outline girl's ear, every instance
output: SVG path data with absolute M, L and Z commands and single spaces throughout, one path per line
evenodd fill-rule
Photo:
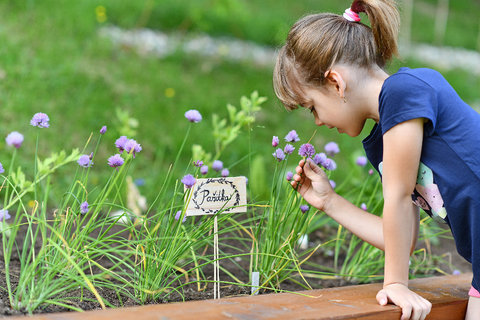
M 332 89 L 339 95 L 339 97 L 343 99 L 345 96 L 346 84 L 345 80 L 339 72 L 334 69 L 332 69 L 326 72 L 325 72 L 324 76 L 327 80 L 330 87 Z

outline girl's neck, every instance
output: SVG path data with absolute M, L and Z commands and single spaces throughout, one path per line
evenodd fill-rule
M 362 69 L 354 73 L 356 74 L 353 87 L 352 89 L 354 97 L 353 98 L 357 100 L 359 104 L 365 111 L 365 119 L 372 119 L 378 123 L 379 121 L 379 96 L 384 82 L 389 76 L 384 70 L 376 66 L 368 70 Z
M 371 113 L 368 117 L 378 123 L 379 121 L 379 98 L 383 85 L 385 81 L 389 76 L 382 68 L 378 68 L 378 70 L 372 71 L 372 75 L 370 78 L 368 91 L 371 100 L 370 100 L 369 104 L 371 107 Z

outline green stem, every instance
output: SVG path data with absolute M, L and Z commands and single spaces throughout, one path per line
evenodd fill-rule
M 36 144 L 34 162 L 34 179 L 36 179 L 37 175 L 37 169 L 38 153 L 38 149 L 39 135 L 37 131 L 36 142 Z M 37 200 L 37 183 L 34 183 L 34 199 Z
M 17 149 L 15 148 L 12 155 L 12 159 L 10 164 L 7 177 L 11 177 L 12 175 L 14 165 L 16 157 Z M 2 185 L 3 188 L 5 188 L 4 204 L 3 207 L 5 208 L 6 205 L 8 201 L 9 195 L 8 197 L 9 193 L 10 185 L 9 187 L 7 182 L 7 186 Z M 4 183 L 6 179 L 7 180 L 8 179 L 4 178 Z

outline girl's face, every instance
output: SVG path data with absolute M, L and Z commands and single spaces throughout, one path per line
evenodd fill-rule
M 329 89 L 327 87 L 317 89 L 307 88 L 303 89 L 307 101 L 311 101 L 310 104 L 303 105 L 304 108 L 308 109 L 313 113 L 315 120 L 315 124 L 319 126 L 325 126 L 331 129 L 336 128 L 339 133 L 345 133 L 350 136 L 354 137 L 359 135 L 362 131 L 366 120 L 366 118 L 361 112 L 361 107 L 354 104 L 354 101 L 348 101 L 348 95 L 346 103 L 343 98 L 339 96 L 338 92 Z

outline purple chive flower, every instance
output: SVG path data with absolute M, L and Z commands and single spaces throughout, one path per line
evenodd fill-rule
M 108 158 L 108 164 L 111 168 L 112 167 L 116 168 L 124 164 L 124 160 L 121 156 L 120 154 L 116 154 Z
M 368 172 L 369 175 L 373 175 L 374 172 L 373 169 L 370 169 Z
M 291 181 L 293 177 L 293 173 L 289 171 L 286 173 L 286 179 L 287 181 Z
M 359 156 L 358 158 L 357 156 L 356 163 L 357 165 L 362 167 L 366 166 L 367 162 L 367 158 L 364 156 Z
M 196 179 L 190 174 L 188 174 L 183 177 L 181 181 L 185 186 L 188 189 L 192 188 L 195 183 L 196 183 Z
M 325 145 L 324 149 L 328 156 L 333 156 L 338 153 L 340 152 L 340 150 L 338 144 L 334 142 L 330 142 Z
M 204 165 L 200 167 L 200 172 L 202 175 L 206 175 L 208 172 L 208 166 L 206 165 Z
M 362 210 L 366 211 L 367 209 L 367 207 L 365 203 L 362 203 L 360 207 Z
M 285 155 L 282 149 L 278 148 L 278 150 L 277 148 L 273 154 L 272 154 L 276 160 L 277 159 L 280 162 L 284 160 L 285 159 Z
M 335 170 L 337 167 L 336 163 L 333 159 L 327 158 L 326 162 L 325 160 L 324 168 L 331 171 Z
M 182 210 L 180 210 L 176 212 L 175 216 L 175 220 L 177 220 L 177 222 L 180 218 L 182 213 Z M 186 220 L 186 215 L 185 215 L 182 220 L 182 222 L 183 224 Z
M 300 141 L 299 137 L 295 130 L 291 130 L 285 137 L 285 141 L 290 142 L 296 142 Z
M 30 122 L 31 125 L 36 127 L 43 128 L 48 128 L 49 126 L 49 118 L 47 114 L 43 113 L 36 113 L 32 118 Z
M 224 168 L 221 172 L 221 176 L 224 177 L 228 177 L 229 175 L 230 174 L 228 169 L 226 168 Z
M 4 173 L 5 171 L 2 164 L 0 162 L 0 174 Z
M 20 148 L 24 140 L 24 136 L 18 132 L 17 131 L 13 131 L 7 135 L 6 140 L 7 145 L 12 146 L 13 146 L 16 148 Z
M 277 147 L 279 143 L 279 139 L 278 136 L 273 136 L 272 141 L 272 147 Z
M 81 214 L 86 214 L 89 210 L 89 205 L 87 201 L 86 201 L 82 203 L 81 202 L 80 209 Z
M 330 186 L 331 184 L 332 189 L 335 189 L 336 188 L 336 184 L 334 180 L 329 180 Z
M 81 167 L 88 168 L 92 166 L 93 166 L 93 161 L 92 163 L 91 159 L 89 155 L 81 155 L 77 161 L 77 162 Z
M 131 153 L 133 154 L 133 158 L 135 158 L 135 154 L 141 151 L 142 149 L 141 145 L 137 143 L 137 141 L 133 139 L 129 139 L 125 142 L 124 146 L 124 150 L 129 154 Z
M 125 145 L 129 139 L 125 136 L 121 136 L 115 141 L 115 145 L 119 150 L 120 154 L 121 153 L 125 150 Z
M 199 160 L 197 160 L 193 162 L 193 165 L 196 167 L 202 167 L 203 165 L 203 161 Z
M 215 160 L 212 165 L 212 169 L 218 172 L 219 171 L 223 169 L 223 162 L 219 160 Z
M 325 163 L 327 159 L 327 157 L 325 153 L 318 153 L 317 155 L 316 153 L 313 159 L 313 160 L 315 164 L 324 166 Z
M 105 126 L 102 126 L 102 127 L 99 132 L 101 133 L 99 134 L 103 134 L 102 135 L 106 133 L 107 129 L 107 126 L 103 125 Z
M 461 273 L 462 272 L 457 269 L 455 269 L 454 271 L 453 269 L 452 275 L 460 275 Z
M 291 154 L 295 149 L 296 148 L 292 145 L 290 144 L 286 144 L 288 145 L 285 145 L 284 149 L 284 153 L 287 154 Z
M 12 217 L 9 214 L 8 210 L 2 209 L 0 211 L 0 221 L 4 221 L 9 219 Z
M 191 110 L 187 110 L 189 111 L 185 112 L 185 116 L 190 122 L 197 123 L 201 121 L 202 119 L 202 117 L 198 110 L 193 109 Z
M 306 213 L 309 209 L 309 206 L 307 205 L 302 205 L 301 204 L 300 209 L 302 213 Z
M 315 150 L 312 144 L 307 143 L 300 146 L 298 154 L 303 157 L 310 157 L 314 155 L 315 154 Z

